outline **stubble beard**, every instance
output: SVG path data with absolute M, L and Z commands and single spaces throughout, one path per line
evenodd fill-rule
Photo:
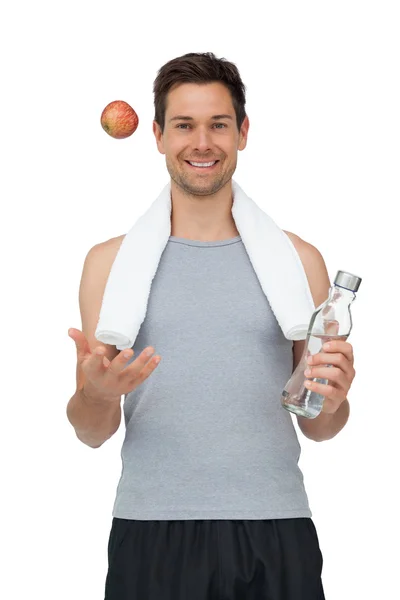
M 201 182 L 201 177 L 198 177 L 196 182 L 196 174 L 185 173 L 176 169 L 172 163 L 166 158 L 166 166 L 171 178 L 181 189 L 187 196 L 209 196 L 215 194 L 230 181 L 236 169 L 236 163 L 230 168 L 228 172 L 224 172 L 218 173 L 211 177 L 207 176 Z

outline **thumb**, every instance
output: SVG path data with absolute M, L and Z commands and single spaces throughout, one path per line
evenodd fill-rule
M 87 354 L 91 354 L 90 346 L 86 337 L 83 332 L 79 330 L 71 327 L 68 331 L 68 334 L 75 343 L 77 352 L 78 359 L 83 360 Z

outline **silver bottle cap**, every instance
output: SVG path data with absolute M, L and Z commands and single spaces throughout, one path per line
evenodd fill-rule
M 343 271 L 339 270 L 334 280 L 334 284 L 349 290 L 353 292 L 357 292 L 361 283 L 362 278 L 348 272 Z

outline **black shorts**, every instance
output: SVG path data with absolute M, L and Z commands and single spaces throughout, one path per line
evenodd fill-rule
M 323 560 L 315 527 L 311 518 L 298 518 L 267 520 L 196 520 L 144 521 L 113 518 L 108 547 L 108 570 L 105 587 L 105 600 L 325 600 L 321 577 Z

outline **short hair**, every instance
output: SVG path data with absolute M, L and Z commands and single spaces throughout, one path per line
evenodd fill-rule
M 218 58 L 211 52 L 204 53 L 189 53 L 171 60 L 162 66 L 159 70 L 153 86 L 155 113 L 154 119 L 159 125 L 163 134 L 164 130 L 167 94 L 174 85 L 182 83 L 192 83 L 203 84 L 215 82 L 219 82 L 226 86 L 230 92 L 236 116 L 237 127 L 239 131 L 246 116 L 245 105 L 245 95 L 246 87 L 243 83 L 236 65 L 223 58 Z

